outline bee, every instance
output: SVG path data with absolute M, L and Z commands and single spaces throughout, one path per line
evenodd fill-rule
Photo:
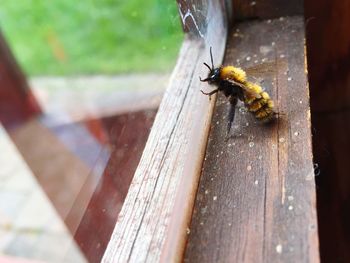
M 274 103 L 267 92 L 265 92 L 261 86 L 247 80 L 246 72 L 240 68 L 232 66 L 222 66 L 215 68 L 213 62 L 212 50 L 210 47 L 211 67 L 206 63 L 203 64 L 209 69 L 208 77 L 204 79 L 199 78 L 201 82 L 207 82 L 211 85 L 215 85 L 217 88 L 212 91 L 207 93 L 202 90 L 201 91 L 204 95 L 208 95 L 210 100 L 210 96 L 220 91 L 229 99 L 230 107 L 228 118 L 227 132 L 227 136 L 229 135 L 232 124 L 234 120 L 235 113 L 235 109 L 238 99 L 243 102 L 247 110 L 254 115 L 256 119 L 264 123 L 272 121 L 277 114 L 274 109 Z

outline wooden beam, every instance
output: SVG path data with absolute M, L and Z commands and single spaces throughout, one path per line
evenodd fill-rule
M 178 61 L 161 104 L 139 165 L 136 171 L 110 241 L 102 261 L 107 262 L 171 262 L 181 260 L 187 236 L 187 228 L 192 214 L 193 204 L 203 160 L 214 102 L 208 103 L 208 98 L 200 94 L 201 83 L 198 76 L 206 76 L 208 72 L 201 62 L 209 62 L 209 46 L 213 47 L 216 63 L 220 63 L 223 57 L 227 33 L 226 6 L 224 1 L 179 1 L 180 18 L 188 33 L 180 52 Z
M 292 0 L 288 1 L 272 0 L 259 0 L 255 1 L 253 0 L 249 1 L 245 0 L 232 0 L 232 5 L 234 20 L 260 19 L 275 18 L 283 16 L 303 15 L 303 0 Z
M 321 262 L 350 262 L 350 230 L 349 226 L 350 210 L 350 182 L 349 171 L 350 139 L 349 135 L 350 131 L 349 121 L 350 113 L 350 38 L 348 26 L 350 22 L 350 1 L 345 1 L 305 0 L 305 14 L 309 22 L 306 28 L 307 34 L 307 47 L 312 119 L 314 160 L 318 164 L 319 174 L 316 179 L 317 189 L 317 201 L 321 258 Z
M 195 206 L 184 262 L 319 262 L 314 174 L 312 158 L 308 86 L 306 72 L 304 44 L 304 25 L 302 17 L 287 17 L 268 21 L 254 21 L 237 24 L 232 30 L 226 51 L 225 64 L 238 65 L 246 68 L 266 61 L 272 63 L 272 74 L 262 72 L 262 84 L 275 101 L 277 109 L 281 114 L 275 124 L 267 126 L 257 122 L 252 115 L 241 110 L 237 112 L 233 131 L 233 137 L 225 142 L 226 124 L 226 117 L 228 109 L 227 99 L 220 95 L 214 111 L 210 136 Z

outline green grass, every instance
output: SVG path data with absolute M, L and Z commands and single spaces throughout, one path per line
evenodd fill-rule
M 82 1 L 62 0 L 51 1 L 47 0 L 1 0 L 0 9 L 0 26 L 19 63 L 28 75 L 62 75 L 85 74 L 117 74 L 121 73 L 170 70 L 174 65 L 179 47 L 183 37 L 175 1 L 163 0 L 86 0 Z

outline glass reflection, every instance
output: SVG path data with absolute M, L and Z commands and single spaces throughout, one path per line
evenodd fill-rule
M 139 1 L 116 2 L 109 6 L 111 1 L 100 1 L 98 6 L 92 2 L 81 4 L 61 0 L 54 4 L 41 0 L 35 5 L 25 1 L 21 5 L 5 0 L 0 11 L 1 29 L 5 32 L 6 38 L 0 33 L 0 262 L 99 262 L 107 245 L 147 139 L 181 41 L 181 31 L 175 3 L 165 4 L 155 0 L 144 1 L 141 5 Z M 7 40 L 24 70 L 31 76 L 27 82 L 8 47 Z M 125 27 L 116 26 L 116 14 L 120 14 L 118 22 Z M 137 33 L 137 40 L 133 39 L 129 32 Z M 61 25 L 50 18 L 50 14 L 58 21 L 62 19 Z

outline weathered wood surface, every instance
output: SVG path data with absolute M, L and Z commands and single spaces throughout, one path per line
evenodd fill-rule
M 228 46 L 226 50 L 225 63 L 248 67 L 265 61 L 274 63 L 274 71 L 272 75 L 265 74 L 262 84 L 275 100 L 277 110 L 282 113 L 274 125 L 265 126 L 260 124 L 248 113 L 237 109 L 233 132 L 233 137 L 225 142 L 226 122 L 228 108 L 227 99 L 220 95 L 216 104 L 209 140 L 198 192 L 185 255 L 185 262 L 319 262 L 314 174 L 312 159 L 308 86 L 305 69 L 304 36 L 304 25 L 302 17 L 288 17 L 269 21 L 241 23 L 234 27 L 228 41 Z
M 292 0 L 288 1 L 272 0 L 259 0 L 255 1 L 239 0 L 232 0 L 233 15 L 235 20 L 240 20 L 262 18 L 274 18 L 283 16 L 302 15 L 303 13 L 303 0 Z
M 226 42 L 227 26 L 224 1 L 197 1 L 179 1 L 179 8 L 181 21 L 190 32 L 186 37 L 180 52 L 179 58 L 162 101 L 142 157 L 133 179 L 110 241 L 102 261 L 107 262 L 171 262 L 181 260 L 187 236 L 186 230 L 190 221 L 193 205 L 206 145 L 214 102 L 208 103 L 208 99 L 201 94 L 199 90 L 201 86 L 198 76 L 207 76 L 207 70 L 201 62 L 209 61 L 209 45 L 215 50 L 215 61 L 222 61 Z M 206 19 L 197 20 L 198 12 Z
M 350 110 L 350 37 L 348 25 L 350 24 L 350 1 L 305 0 L 305 13 L 308 24 L 306 28 L 307 36 L 307 47 L 310 88 L 313 139 L 314 161 L 318 166 L 319 174 L 316 178 L 317 190 L 317 206 L 319 227 L 321 262 L 350 262 L 350 229 L 349 225 L 350 219 L 350 179 L 349 174 L 350 140 L 350 128 L 349 124 Z

